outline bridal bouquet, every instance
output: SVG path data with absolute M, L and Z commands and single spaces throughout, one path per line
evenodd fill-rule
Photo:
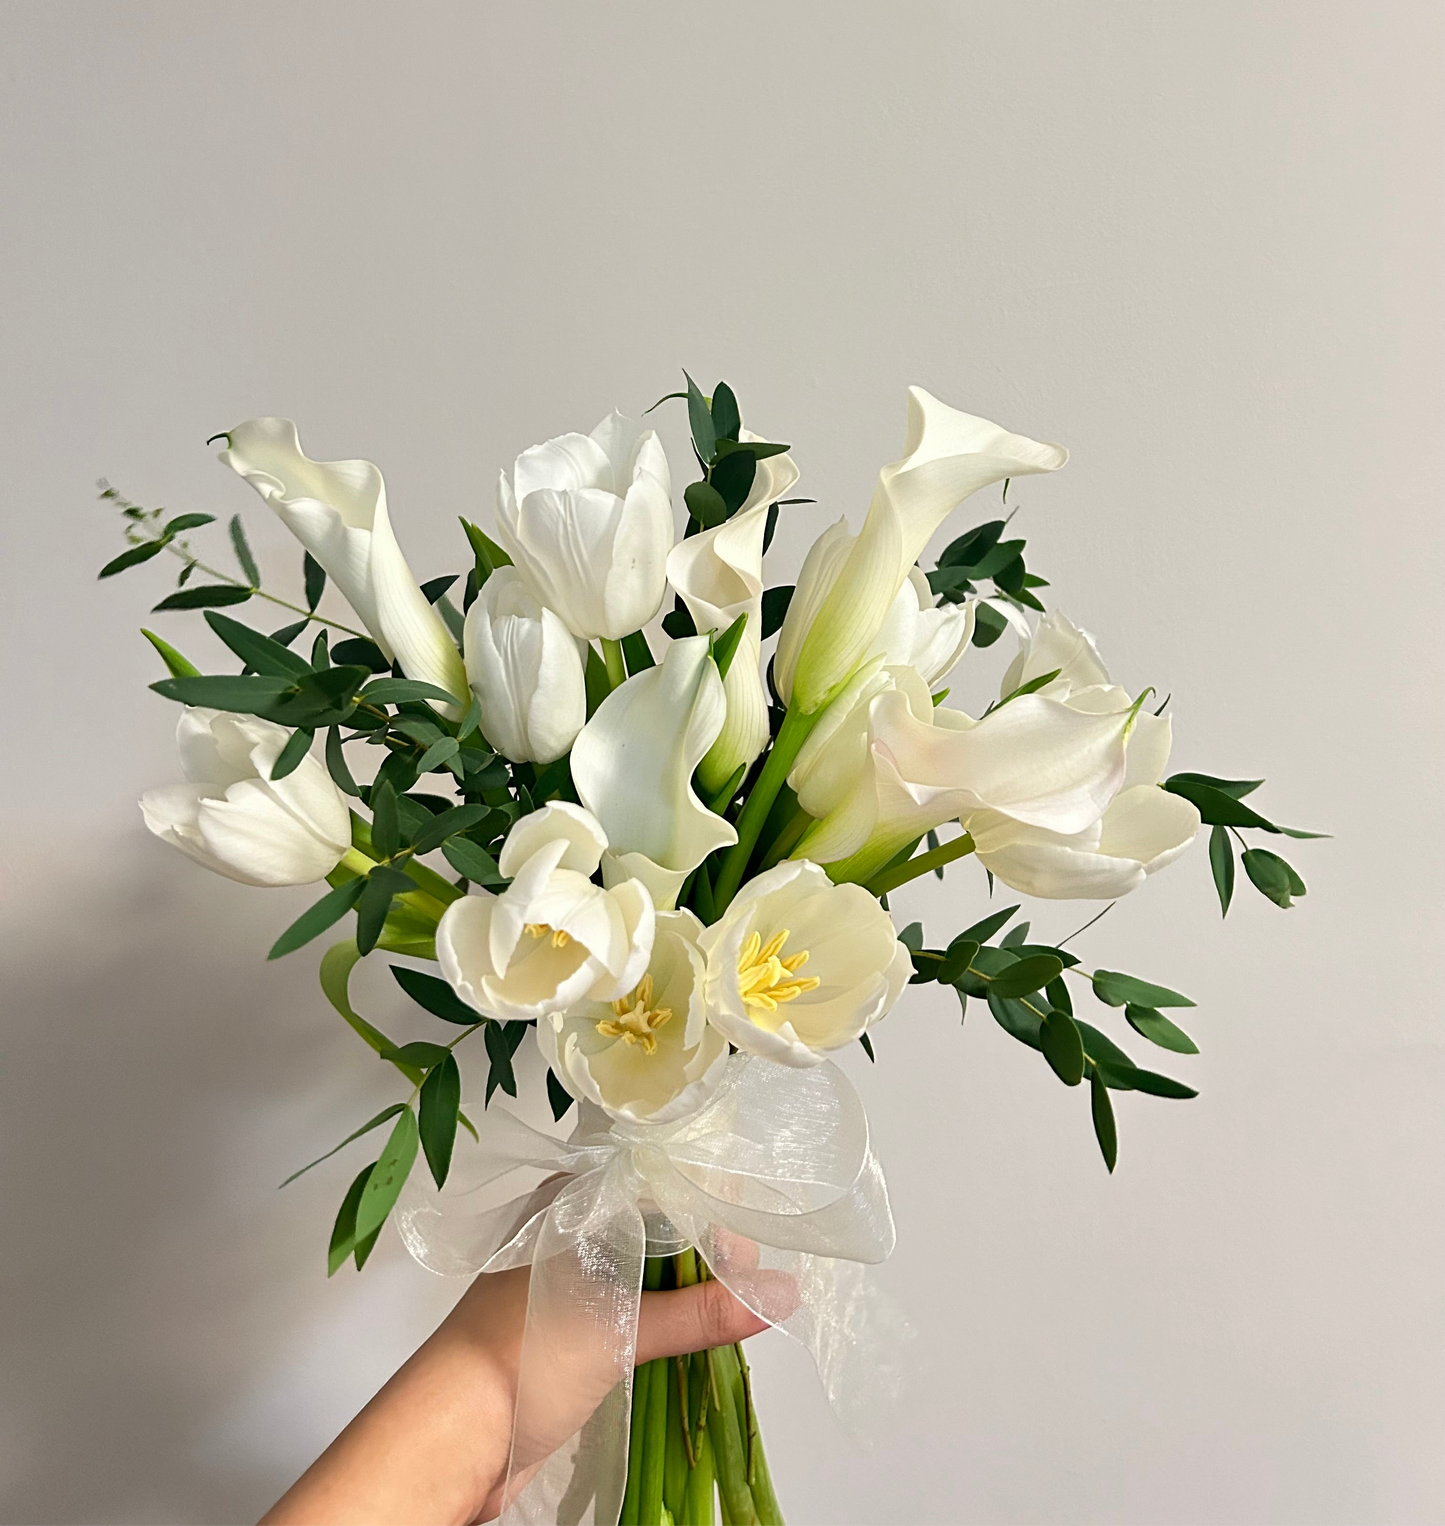
M 170 553 L 180 559 L 179 585 L 156 609 L 199 610 L 241 670 L 204 675 L 167 639 L 145 632 L 171 674 L 152 689 L 177 703 L 182 782 L 148 791 L 140 804 L 149 830 L 210 869 L 245 884 L 328 886 L 270 949 L 276 959 L 345 924 L 320 963 L 321 988 L 341 1016 L 400 1079 L 398 1098 L 327 1154 L 385 1127 L 385 1144 L 346 1189 L 329 1239 L 329 1269 L 364 1264 L 393 1210 L 412 1252 L 443 1272 L 533 1267 L 508 1509 L 510 1520 L 701 1523 L 780 1521 L 741 1347 L 633 1367 L 639 1291 L 719 1278 L 745 1303 L 807 1344 L 840 1408 L 880 1381 L 879 1306 L 864 1271 L 893 1247 L 893 1221 L 859 1097 L 828 1056 L 871 1037 L 910 984 L 939 982 L 987 1013 L 1067 1087 L 1085 1087 L 1098 1150 L 1114 1170 L 1116 1093 L 1191 1098 L 1192 1088 L 1129 1057 L 1120 1036 L 1184 1056 L 1197 1048 L 1174 1018 L 1193 1001 L 1150 978 L 1099 968 L 987 901 L 999 883 L 1034 898 L 1114 900 L 1178 858 L 1207 824 L 1213 880 L 1227 912 L 1239 861 L 1250 883 L 1281 908 L 1306 891 L 1291 864 L 1244 833 L 1300 837 L 1245 802 L 1261 782 L 1168 771 L 1169 701 L 1113 684 L 1090 635 L 1051 612 L 1006 517 L 972 525 L 922 571 L 923 550 L 964 498 L 1065 464 L 1066 450 L 1014 434 L 911 388 L 904 454 L 881 470 L 860 532 L 839 518 L 816 538 L 792 584 L 767 585 L 764 564 L 780 515 L 806 513 L 789 447 L 748 431 L 726 383 L 706 397 L 689 377 L 684 393 L 696 465 L 678 538 L 669 463 L 654 431 L 618 416 L 525 450 L 500 478 L 492 527 L 465 522 L 466 573 L 418 583 L 401 552 L 375 465 L 308 459 L 290 420 L 259 417 L 224 433 L 221 460 L 255 489 L 305 547 L 300 603 L 265 589 L 238 515 L 229 525 L 239 577 L 202 562 L 189 537 L 212 516 L 144 509 L 107 488 L 130 541 L 102 578 Z M 374 950 L 436 1027 L 434 1039 L 397 1044 L 353 1008 L 348 977 Z M 983 870 L 954 893 L 961 929 L 931 940 L 917 922 L 895 932 L 888 893 L 971 857 Z M 577 1112 L 567 1139 L 532 1130 L 491 1100 L 517 1094 L 515 1056 L 528 1041 L 541 1053 L 554 1118 Z M 947 675 L 1012 630 L 1018 648 L 982 715 L 948 705 Z M 549 1435 L 545 1389 L 564 1380 L 596 1402 L 574 1436 Z M 221 610 L 270 603 L 295 617 L 268 633 Z M 479 1034 L 487 1078 L 464 1095 L 459 1046 Z M 350 605 L 347 624 L 318 612 L 328 579 Z M 487 1188 L 526 1171 L 545 1180 L 509 1200 Z

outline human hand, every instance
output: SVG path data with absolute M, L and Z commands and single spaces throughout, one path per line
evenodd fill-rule
M 478 1276 L 441 1325 L 263 1519 L 261 1526 L 385 1526 L 425 1522 L 461 1526 L 495 1518 L 502 1509 L 530 1273 L 524 1269 Z M 709 1280 L 692 1287 L 642 1294 L 637 1337 L 636 1363 L 738 1342 L 768 1327 L 718 1282 Z M 585 1383 L 554 1381 L 547 1390 L 555 1407 L 550 1417 L 558 1442 L 575 1432 L 602 1397 Z

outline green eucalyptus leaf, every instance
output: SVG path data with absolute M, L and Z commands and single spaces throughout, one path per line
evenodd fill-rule
M 170 519 L 162 527 L 163 536 L 170 537 L 214 522 L 215 516 L 200 512 L 188 512 Z
M 368 802 L 373 816 L 371 832 L 374 853 L 381 858 L 391 858 L 399 851 L 402 844 L 397 805 L 397 793 L 388 781 L 372 788 Z
M 1072 1018 L 1056 1010 L 1050 1010 L 1040 1026 L 1040 1046 L 1048 1063 L 1060 1080 L 1067 1086 L 1077 1086 L 1084 1078 L 1085 1056 L 1081 1035 Z
M 304 725 L 317 729 L 346 721 L 356 709 L 357 695 L 369 672 L 364 667 L 349 665 L 308 671 L 295 680 L 293 691 L 281 695 L 267 711 L 267 717 L 281 724 L 292 726 Z
M 490 808 L 481 804 L 465 804 L 452 807 L 434 816 L 415 835 L 413 844 L 417 855 L 423 855 L 436 849 L 447 839 L 459 832 L 466 831 L 486 818 Z
M 1095 1135 L 1108 1170 L 1112 1174 L 1115 1168 L 1117 1157 L 1117 1131 L 1111 1102 L 1106 1085 L 1096 1072 L 1090 1072 L 1091 1112 Z
M 445 1021 L 465 1027 L 473 1027 L 486 1020 L 484 1016 L 464 1003 L 445 980 L 402 966 L 394 965 L 389 967 L 397 982 L 412 1000 L 429 1012 Z
M 984 944 L 1019 910 L 1019 905 L 1015 904 L 985 918 L 959 933 L 954 941 L 969 940 Z
M 1237 800 L 1249 795 L 1263 785 L 1264 780 L 1233 780 L 1220 778 L 1197 772 L 1184 771 L 1171 777 L 1176 781 L 1202 785 L 1224 793 Z
M 1189 1036 L 1161 1013 L 1152 1008 L 1129 1004 L 1125 1010 L 1126 1019 L 1136 1032 L 1158 1046 L 1174 1052 L 1186 1054 L 1198 1054 L 1198 1048 Z
M 635 675 L 656 665 L 645 633 L 639 630 L 622 638 L 621 644 L 628 675 Z
M 458 579 L 459 574 L 450 574 L 431 579 L 420 585 L 423 594 L 429 604 L 435 605 L 439 599 L 443 596 Z
M 689 421 L 694 447 L 704 465 L 710 465 L 716 453 L 716 430 L 707 401 L 691 377 L 685 372 Z
M 907 925 L 897 936 L 898 941 L 914 953 L 923 947 L 924 931 L 922 923 L 916 921 Z
M 415 890 L 415 883 L 399 871 L 381 865 L 369 872 L 357 902 L 357 920 L 356 945 L 362 955 L 370 953 L 379 939 L 394 897 Z
M 1215 825 L 1211 830 L 1209 853 L 1212 874 L 1221 906 L 1222 915 L 1227 914 L 1232 898 L 1235 880 L 1235 865 L 1233 847 L 1228 828 L 1223 825 Z
M 344 882 L 330 891 L 292 923 L 273 944 L 267 956 L 268 960 L 280 958 L 305 944 L 336 923 L 359 899 L 367 883 L 365 879 L 355 878 Z
M 786 585 L 767 589 L 762 596 L 761 611 L 760 639 L 765 639 L 782 628 L 796 585 Z
M 362 1169 L 349 1187 L 336 1217 L 328 1249 L 328 1276 L 333 1276 L 352 1254 L 356 1240 L 356 1215 L 362 1194 L 377 1163 L 373 1162 Z
M 295 771 L 307 756 L 314 737 L 314 732 L 306 728 L 298 728 L 292 734 L 278 755 L 271 769 L 270 778 L 273 782 L 284 778 Z
M 359 798 L 360 790 L 351 774 L 344 755 L 344 750 L 339 727 L 333 726 L 328 729 L 325 747 L 325 760 L 328 772 L 333 781 L 344 793 L 354 798 Z
M 941 984 L 954 985 L 966 976 L 973 961 L 980 951 L 980 945 L 976 940 L 956 938 L 949 944 L 938 970 L 937 978 Z
M 309 551 L 304 553 L 303 562 L 303 575 L 306 606 L 313 613 L 318 606 L 326 585 L 327 575 L 324 569 L 312 556 Z
M 375 705 L 393 705 L 412 700 L 438 701 L 449 705 L 455 705 L 457 699 L 447 691 L 437 686 L 416 680 L 392 678 L 377 678 L 368 683 L 361 693 L 361 697 L 365 702 Z
M 443 1063 L 450 1055 L 449 1049 L 445 1046 L 426 1041 L 414 1041 L 383 1051 L 382 1058 L 426 1070 Z
M 1306 885 L 1289 863 L 1269 850 L 1253 848 L 1245 851 L 1241 857 L 1247 876 L 1256 889 L 1281 908 L 1290 908 L 1295 897 L 1306 895 Z
M 1018 949 L 1026 943 L 1031 924 L 1029 921 L 1022 921 L 1011 928 L 999 941 L 999 947 Z
M 337 642 L 331 653 L 332 661 L 338 665 L 363 666 L 373 673 L 385 673 L 391 666 L 378 646 L 368 638 L 359 637 Z
M 573 1105 L 576 1099 L 564 1088 L 553 1071 L 549 1067 L 546 1078 L 546 1090 L 554 1121 L 559 1121 Z
M 981 648 L 986 648 L 998 640 L 1008 627 L 1008 621 L 1003 615 L 986 603 L 981 602 L 976 606 L 974 631 L 971 639 L 974 646 Z
M 286 679 L 251 675 L 205 675 L 161 680 L 149 686 L 157 693 L 186 705 L 244 713 L 260 714 L 268 710 L 291 685 Z
M 442 846 L 442 853 L 455 870 L 468 880 L 484 887 L 503 886 L 508 883 L 500 871 L 494 858 L 482 848 L 465 837 L 457 836 L 446 840 Z
M 98 580 L 108 578 L 132 567 L 144 563 L 158 554 L 168 543 L 167 538 L 142 542 L 121 553 L 106 564 L 97 575 Z
M 231 617 L 213 612 L 206 612 L 205 621 L 228 648 L 259 674 L 275 677 L 299 678 L 312 670 L 307 660 L 271 638 Z
M 748 497 L 756 477 L 757 461 L 750 452 L 736 452 L 716 461 L 711 470 L 708 480 L 712 488 L 724 501 L 728 518 L 736 514 Z
M 938 558 L 938 566 L 957 565 L 971 567 L 990 552 L 998 542 L 1006 526 L 1006 520 L 996 520 L 976 527 L 959 536 L 947 546 Z
M 737 442 L 741 426 L 740 412 L 734 392 L 726 382 L 720 381 L 714 390 L 711 401 L 710 411 L 716 442 L 728 441 Z
M 1042 1050 L 1043 1046 L 1041 1034 L 1042 1024 L 1040 1016 L 1018 1000 L 1001 997 L 989 989 L 986 998 L 989 1008 L 999 1025 L 1014 1038 L 1037 1050 Z
M 253 595 L 251 589 L 229 584 L 189 586 L 178 590 L 160 601 L 153 608 L 153 612 L 176 610 L 189 610 L 238 604 L 247 600 Z
M 316 1166 L 329 1159 L 352 1142 L 394 1117 L 403 1110 L 404 1103 L 394 1103 L 381 1111 L 331 1149 L 287 1177 L 279 1186 L 283 1188 Z
M 460 1073 L 455 1058 L 448 1053 L 445 1060 L 432 1069 L 421 1089 L 419 1101 L 419 1129 L 420 1141 L 429 1167 L 438 1189 L 445 1185 L 450 1166 L 458 1123 L 461 1095 Z
M 681 599 L 677 596 L 674 609 L 662 618 L 662 626 L 665 633 L 673 640 L 681 640 L 698 634 L 694 618 Z
M 454 737 L 444 736 L 431 745 L 422 756 L 417 765 L 418 773 L 426 773 L 447 765 L 460 754 L 461 745 Z
M 1041 989 L 1061 974 L 1064 965 L 1059 959 L 1043 954 L 1023 958 L 994 978 L 991 989 L 1002 997 L 1023 997 Z
M 414 1112 L 407 1106 L 398 1117 L 386 1146 L 364 1186 L 356 1211 L 356 1237 L 359 1242 L 379 1229 L 391 1211 L 411 1169 L 417 1153 L 419 1141 L 417 1121 Z
M 484 1105 L 489 1104 L 492 1094 L 499 1085 L 508 1096 L 517 1097 L 517 1085 L 512 1062 L 512 1057 L 526 1031 L 527 1024 L 519 1022 L 488 1022 L 484 1030 L 484 1040 L 490 1063 L 490 1069 Z
M 234 551 L 250 588 L 254 590 L 261 586 L 261 576 L 248 542 L 241 516 L 237 514 L 230 520 L 229 531 Z
M 291 643 L 305 630 L 310 623 L 309 618 L 304 618 L 269 633 L 269 639 L 284 647 L 290 647 Z
M 722 495 L 705 480 L 689 484 L 684 491 L 684 500 L 691 516 L 704 528 L 711 528 L 724 522 L 728 516 L 728 505 Z
M 1100 969 L 1094 972 L 1093 978 L 1095 994 L 1108 1005 L 1118 1007 L 1131 1003 L 1147 1007 L 1193 1007 L 1197 1003 L 1179 993 L 1129 975 Z

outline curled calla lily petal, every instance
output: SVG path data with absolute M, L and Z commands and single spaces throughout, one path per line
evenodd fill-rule
M 729 1052 L 723 1034 L 707 1024 L 703 992 L 704 961 L 697 944 L 702 926 L 690 911 L 659 911 L 651 960 L 638 985 L 614 1002 L 584 1001 L 537 1024 L 537 1040 L 544 1058 L 564 1087 L 578 1099 L 595 1103 L 613 1117 L 641 1123 L 667 1123 L 688 1116 L 706 1103 L 721 1084 Z
M 781 864 L 746 883 L 718 922 L 703 931 L 699 941 L 706 958 L 705 992 L 709 1022 L 741 1050 L 796 1068 L 819 1064 L 828 1052 L 853 1041 L 889 1011 L 914 971 L 908 950 L 897 940 L 890 918 L 874 897 L 857 885 L 835 885 L 817 865 L 793 861 Z
M 1131 706 L 1096 714 L 1074 709 L 1060 701 L 1029 695 L 1014 700 L 976 722 L 962 712 L 940 706 L 923 713 L 919 698 L 894 687 L 868 700 L 868 747 L 866 760 L 846 798 L 803 836 L 795 855 L 826 864 L 835 879 L 865 881 L 909 843 L 943 822 L 985 809 L 1051 831 L 1080 832 L 1097 822 L 1125 779 L 1127 739 L 1137 711 Z
M 672 642 L 661 664 L 633 676 L 607 696 L 579 734 L 570 756 L 573 779 L 582 802 L 601 824 L 610 846 L 601 863 L 605 884 L 632 876 L 646 883 L 658 905 L 670 909 L 686 876 L 712 851 L 737 841 L 735 828 L 704 805 L 692 789 L 692 774 L 717 737 L 726 716 L 726 699 L 706 636 Z
M 929 687 L 941 681 L 961 659 L 971 642 L 975 623 L 976 599 L 959 604 L 936 605 L 926 575 L 916 566 L 911 568 L 891 606 L 875 639 L 873 651 L 888 667 L 905 666 L 914 669 Z
M 576 640 L 556 613 L 538 603 L 514 567 L 502 567 L 487 579 L 467 614 L 464 632 L 464 651 L 467 676 L 479 703 L 482 730 L 493 747 L 514 762 L 550 763 L 567 752 L 586 718 L 586 696 L 583 660 Z
M 631 879 L 605 890 L 591 882 L 607 840 L 599 823 L 578 806 L 554 802 L 515 823 L 498 863 L 513 883 L 499 895 L 477 892 L 450 904 L 437 927 L 436 950 L 442 972 L 460 998 L 485 1015 L 504 1020 L 537 1020 L 584 1000 L 613 1001 L 629 993 L 643 976 L 651 956 L 655 929 L 654 905 L 645 887 Z
M 1006 478 L 1056 470 L 1068 461 L 1066 449 L 1015 435 L 986 420 L 947 407 L 921 388 L 909 388 L 909 423 L 904 457 L 882 468 L 862 532 L 845 544 L 834 526 L 828 548 L 813 568 L 803 568 L 809 583 L 804 599 L 802 575 L 780 639 L 777 675 L 781 694 L 808 714 L 830 699 L 869 652 L 903 581 L 926 544 L 954 507 L 973 491 Z
M 252 716 L 190 708 L 183 710 L 176 733 L 186 783 L 146 791 L 140 802 L 147 829 L 213 871 L 245 884 L 272 886 L 309 884 L 324 879 L 350 847 L 350 815 L 346 801 L 318 759 L 308 754 L 293 772 L 273 782 L 270 771 L 292 734 L 284 728 Z
M 1021 641 L 1020 650 L 1004 673 L 1000 686 L 1001 696 L 1006 696 L 1027 682 L 1051 672 L 1057 672 L 1057 677 L 1036 692 L 1055 697 L 1064 697 L 1079 689 L 1109 684 L 1109 677 L 1093 637 L 1057 612 L 1052 612 L 1041 620 L 1036 631 Z
M 269 417 L 250 420 L 227 432 L 228 447 L 218 458 L 242 476 L 267 502 L 337 586 L 387 657 L 395 659 L 408 677 L 435 685 L 463 700 L 467 693 L 466 677 L 458 650 L 436 610 L 428 603 L 403 556 L 390 522 L 382 473 L 370 462 L 358 460 L 317 462 L 304 455 L 293 420 Z M 455 720 L 459 708 L 448 711 Z
M 618 639 L 644 627 L 660 609 L 666 587 L 666 560 L 674 539 L 669 467 L 657 434 L 613 412 L 589 435 L 567 434 L 526 450 L 516 461 L 511 482 L 503 472 L 498 485 L 497 536 L 538 601 L 561 616 L 576 637 Z

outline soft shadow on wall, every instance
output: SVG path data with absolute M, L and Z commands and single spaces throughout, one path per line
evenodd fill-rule
M 416 1268 L 394 1236 L 384 1236 L 363 1280 L 348 1268 L 328 1285 L 323 1257 L 331 1218 L 364 1144 L 278 1194 L 275 1184 L 393 1098 L 393 1081 L 328 1008 L 315 983 L 315 948 L 268 966 L 262 952 L 311 896 L 308 889 L 260 894 L 181 862 L 137 827 L 111 839 L 15 848 L 2 893 L 5 1062 L 0 1066 L 1 1222 L 7 1227 L 0 1286 L 0 1519 L 10 1522 L 229 1522 L 255 1518 L 347 1420 L 336 1394 L 370 1394 L 439 1321 L 462 1287 Z

